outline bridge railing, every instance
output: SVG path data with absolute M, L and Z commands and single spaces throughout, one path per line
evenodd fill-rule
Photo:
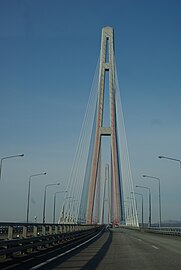
M 76 239 L 80 240 L 80 239 L 88 236 L 101 230 L 103 226 L 94 225 L 66 224 L 47 224 L 32 223 L 27 225 L 26 223 L 0 223 L 0 258 L 3 257 L 4 259 L 12 256 L 16 254 L 28 253 L 40 248 L 47 248 L 62 243 L 67 243 L 70 241 L 75 241 Z
M 181 236 L 181 227 L 142 227 L 144 228 L 140 227 L 137 227 L 121 225 L 120 227 L 123 228 L 132 230 L 136 230 L 142 232 L 146 232 L 160 234 L 176 236 Z
M 4 223 L 0 223 L 0 240 L 6 239 L 9 240 L 21 238 L 33 237 L 42 236 L 65 233 L 77 231 L 88 230 L 88 229 L 96 227 L 96 225 L 78 224 L 59 224 L 45 223 L 47 224 L 39 223 L 10 223 L 2 222 Z
M 147 228 L 144 228 L 143 230 L 151 233 L 155 233 L 167 235 L 181 236 L 181 227 L 151 227 Z

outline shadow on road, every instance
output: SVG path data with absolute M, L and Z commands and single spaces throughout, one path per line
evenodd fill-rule
M 81 269 L 82 270 L 91 270 L 96 269 L 96 268 L 99 264 L 106 254 L 112 241 L 112 233 L 113 232 L 109 231 L 108 230 L 109 236 L 107 240 L 101 248 L 92 259 L 87 262 Z
M 82 247 L 74 251 L 69 254 L 49 263 L 44 266 L 40 267 L 39 269 L 43 270 L 58 269 L 73 269 L 75 268 L 81 270 L 91 270 L 96 269 L 99 264 L 106 254 L 111 244 L 113 236 L 111 231 L 106 230 L 104 233 L 108 235 L 106 238 L 107 239 L 102 246 L 101 243 L 97 244 L 96 245 L 96 241 L 102 237 L 102 234 L 96 239 L 93 240 Z M 90 245 L 93 244 L 93 246 Z

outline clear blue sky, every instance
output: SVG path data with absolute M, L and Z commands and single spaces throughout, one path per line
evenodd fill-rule
M 0 221 L 24 221 L 26 214 L 26 202 L 28 178 L 31 174 L 47 171 L 47 175 L 36 179 L 32 184 L 31 219 L 37 215 L 40 222 L 42 208 L 44 184 L 61 181 L 63 189 L 66 185 L 72 163 L 96 65 L 99 54 L 101 33 L 101 28 L 108 25 L 113 27 L 115 31 L 115 52 L 125 120 L 134 184 L 145 184 L 140 176 L 144 173 L 161 177 L 163 206 L 163 219 L 181 219 L 181 170 L 179 164 L 166 160 L 160 160 L 156 157 L 161 154 L 181 159 L 181 31 L 181 2 L 176 0 L 98 0 L 87 1 L 76 0 L 0 0 L 0 157 L 21 153 L 25 154 L 25 158 L 6 160 L 3 164 L 2 180 L 0 184 Z M 47 216 L 51 221 L 50 211 L 52 207 L 53 195 L 56 189 L 52 187 L 48 194 L 49 206 Z M 157 183 L 149 182 L 153 192 L 154 207 L 157 208 Z M 155 220 L 157 219 L 155 209 Z

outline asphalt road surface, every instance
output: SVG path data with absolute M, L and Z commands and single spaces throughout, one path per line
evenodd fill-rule
M 30 259 L 31 267 L 28 263 L 28 259 L 20 264 L 17 263 L 15 268 L 11 267 L 3 268 L 4 269 L 22 269 L 24 270 L 29 269 L 34 270 L 38 269 L 75 270 L 114 270 L 118 269 L 125 270 L 167 270 L 167 269 L 172 270 L 176 269 L 181 270 L 181 238 L 179 237 L 167 236 L 141 232 L 137 231 L 117 228 L 109 231 L 107 229 L 102 235 L 98 235 L 98 237 L 93 237 L 91 241 L 79 244 L 76 246 L 71 247 L 63 253 L 53 252 L 50 254 L 47 250 L 47 255 L 41 255 L 42 257 L 36 257 L 36 265 L 32 266 L 33 258 Z
M 49 264 L 45 264 L 44 269 L 69 270 L 107 270 L 114 270 L 118 269 L 125 270 L 159 270 L 176 269 L 181 270 L 181 239 L 176 237 L 158 235 L 147 233 L 141 233 L 136 231 L 117 228 L 111 231 L 107 231 L 96 241 L 73 256 L 68 258 L 64 261 L 57 262 L 58 260 Z

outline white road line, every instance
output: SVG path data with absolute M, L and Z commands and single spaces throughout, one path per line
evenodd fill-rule
M 23 262 L 27 262 L 33 260 L 35 258 L 30 258 L 28 259 L 27 259 Z
M 142 240 L 143 239 L 136 238 L 136 240 L 141 242 Z
M 18 264 L 14 264 L 14 265 L 9 266 L 3 269 L 6 270 L 13 268 L 13 267 L 18 266 Z
M 159 249 L 157 246 L 153 245 L 151 246 L 155 249 Z
M 102 229 L 100 232 L 91 238 L 84 242 L 80 244 L 75 247 L 70 249 L 70 250 L 65 251 L 65 252 L 54 257 L 49 259 L 44 262 L 37 265 L 29 269 L 32 270 L 37 269 L 45 265 L 50 262 L 55 260 L 61 257 L 62 257 L 67 254 L 86 244 L 95 238 L 102 233 Z
M 144 241 L 142 239 L 134 237 L 131 237 L 134 239 L 141 242 L 142 241 Z
M 143 240 L 141 239 L 134 237 L 134 239 L 141 242 Z

